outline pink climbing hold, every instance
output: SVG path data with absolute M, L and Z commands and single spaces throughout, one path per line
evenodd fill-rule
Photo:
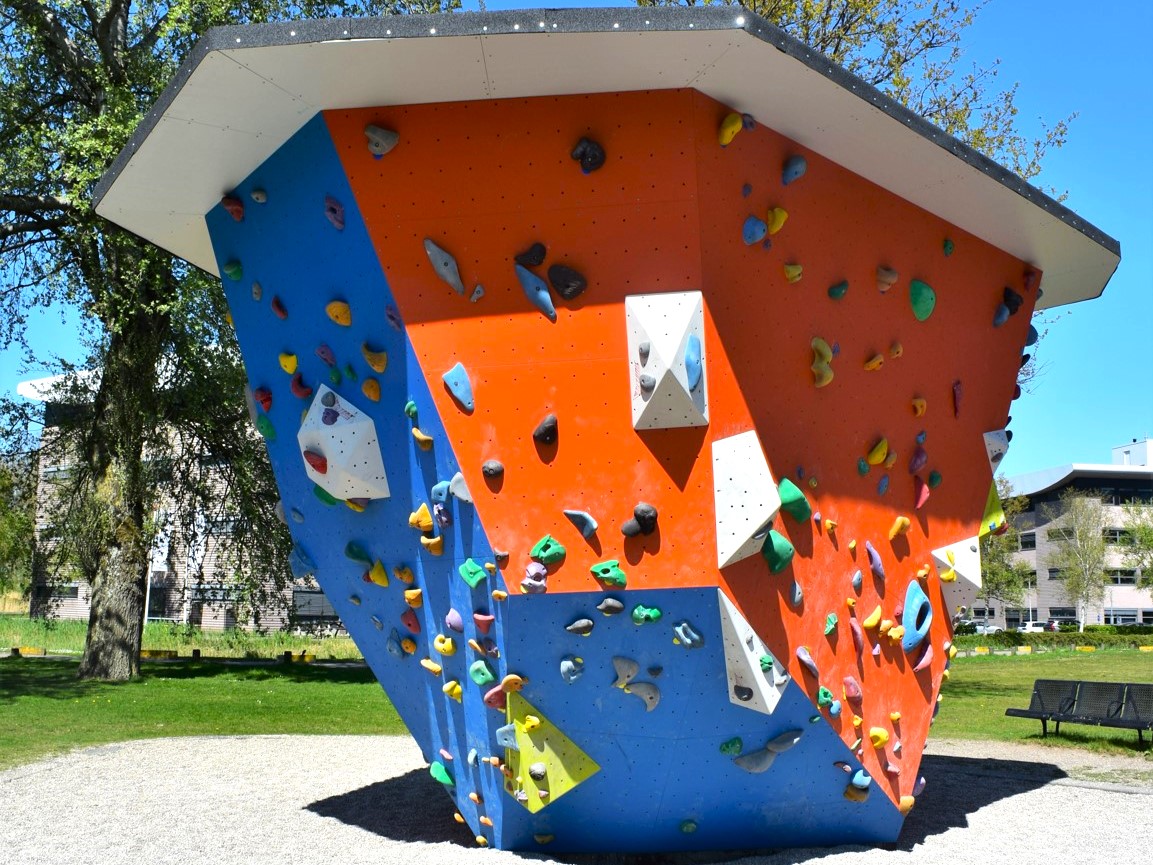
M 914 509 L 919 510 L 928 501 L 931 491 L 929 486 L 923 481 L 919 475 L 914 476 Z
M 325 215 L 336 230 L 343 230 L 345 225 L 344 212 L 343 206 L 340 202 L 330 195 L 325 195 Z
M 490 614 L 479 612 L 474 612 L 473 619 L 478 631 L 482 634 L 488 634 L 490 631 L 495 620 L 494 616 Z
M 952 388 L 953 400 L 954 416 L 958 418 L 960 414 L 963 392 L 962 381 L 956 380 L 953 384 Z
M 850 620 L 850 627 L 855 650 L 858 656 L 862 655 L 864 644 L 863 631 L 859 622 L 855 618 Z
M 507 707 L 507 692 L 498 684 L 483 695 L 483 701 L 486 706 L 492 709 L 502 711 L 506 711 Z
M 401 622 L 411 633 L 418 634 L 422 631 L 419 620 L 414 610 L 408 607 L 401 615 Z
M 860 685 L 853 676 L 846 676 L 843 681 L 845 698 L 856 713 L 860 714 L 860 710 L 863 702 L 863 692 Z
M 913 672 L 920 672 L 928 668 L 932 663 L 934 656 L 932 645 L 927 640 L 925 644 L 925 649 L 920 659 L 913 668 Z

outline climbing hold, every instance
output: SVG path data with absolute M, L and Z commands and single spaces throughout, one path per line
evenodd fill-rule
M 544 417 L 534 430 L 532 434 L 533 439 L 539 444 L 544 445 L 550 445 L 557 442 L 558 434 L 558 422 L 555 414 L 550 413 Z
M 758 243 L 766 237 L 768 230 L 768 226 L 765 221 L 754 215 L 749 215 L 746 219 L 742 227 L 742 236 L 743 242 L 747 245 L 753 245 Z
M 872 727 L 869 731 L 869 738 L 873 747 L 878 749 L 883 748 L 885 744 L 889 741 L 889 735 L 888 731 L 880 727 Z
M 863 634 L 861 624 L 854 617 L 849 623 L 855 651 L 859 657 L 863 652 Z
M 955 243 L 949 238 L 947 237 L 943 239 L 942 246 L 944 255 L 947 257 L 952 255 L 955 249 Z
M 415 578 L 411 568 L 405 565 L 399 565 L 392 568 L 393 576 L 401 582 L 409 585 L 413 584 Z
M 866 457 L 866 461 L 872 466 L 880 465 L 886 460 L 889 450 L 889 445 L 887 439 L 882 437 L 875 443 L 869 451 Z
M 897 515 L 889 530 L 888 536 L 890 541 L 894 540 L 897 536 L 907 533 L 911 525 L 909 518 L 902 515 Z
M 616 674 L 616 678 L 612 685 L 614 687 L 625 689 L 639 673 L 639 663 L 632 659 L 621 656 L 614 656 L 611 660 L 613 668 Z
M 639 604 L 632 610 L 631 617 L 635 625 L 640 625 L 650 623 L 654 623 L 660 620 L 662 616 L 662 612 L 659 608 L 653 607 L 647 607 Z
M 590 538 L 596 533 L 598 526 L 597 522 L 591 515 L 584 511 L 567 509 L 562 512 L 580 532 L 585 539 Z
M 737 756 L 743 751 L 743 740 L 739 737 L 735 737 L 722 743 L 719 748 L 720 752 L 728 756 Z
M 443 554 L 443 536 L 429 537 L 421 536 L 420 541 L 421 545 L 430 555 L 439 556 Z
M 442 666 L 429 658 L 421 659 L 420 665 L 433 675 L 440 675 L 443 669 Z
M 774 235 L 780 232 L 788 218 L 788 212 L 780 207 L 772 207 L 767 213 L 767 219 L 768 235 Z
M 913 672 L 920 672 L 930 667 L 933 661 L 934 655 L 933 648 L 930 642 L 925 642 L 925 648 L 920 658 L 913 668 Z
M 953 384 L 952 388 L 953 398 L 954 416 L 959 418 L 963 394 L 963 386 L 961 380 L 956 380 Z
M 517 278 L 525 295 L 534 306 L 552 322 L 557 320 L 556 310 L 547 285 L 543 279 L 521 265 L 514 265 Z
M 849 287 L 849 283 L 846 279 L 827 288 L 827 293 L 830 298 L 836 300 L 842 299 L 846 294 Z
M 308 398 L 313 392 L 312 388 L 304 384 L 302 374 L 298 371 L 293 377 L 290 383 L 290 390 L 294 396 L 303 399 Z
M 801 664 L 814 678 L 819 680 L 819 670 L 808 648 L 804 646 L 799 646 L 795 653 L 798 660 Z
M 495 618 L 493 615 L 479 611 L 473 613 L 473 621 L 479 633 L 487 635 L 495 622 Z
M 884 266 L 878 266 L 876 271 L 877 287 L 881 293 L 885 293 L 894 285 L 898 278 L 898 272 L 891 268 Z
M 554 290 L 566 301 L 572 301 L 582 294 L 587 286 L 587 281 L 583 274 L 568 265 L 556 263 L 549 267 L 547 273 L 549 282 Z
M 928 597 L 918 582 L 914 581 L 909 584 L 905 597 L 904 606 L 901 617 L 904 630 L 902 641 L 902 649 L 908 654 L 925 640 L 932 622 L 932 607 Z
M 911 404 L 914 417 L 923 417 L 927 410 L 927 403 L 925 399 L 920 397 L 915 397 L 911 400 Z
M 734 764 L 748 772 L 755 774 L 762 773 L 769 769 L 776 757 L 776 753 L 765 748 L 740 755 L 733 760 Z
M 566 555 L 566 548 L 551 536 L 546 534 L 532 548 L 530 552 L 531 557 L 545 565 L 554 564 L 564 559 Z
M 882 613 L 882 609 L 880 605 L 877 605 L 873 612 L 862 621 L 862 624 L 865 629 L 872 629 L 877 628 L 881 620 Z
M 251 200 L 259 204 L 263 204 L 267 202 L 267 192 L 261 188 L 254 188 L 250 193 Z
M 626 574 L 619 566 L 619 560 L 608 560 L 592 565 L 590 571 L 597 580 L 612 585 L 623 588 L 626 586 L 627 578 Z
M 519 253 L 514 256 L 514 262 L 525 267 L 535 267 L 540 265 L 545 259 L 547 250 L 544 244 L 539 242 L 534 242 L 529 248 Z
M 863 692 L 860 685 L 853 676 L 845 676 L 843 682 L 843 691 L 845 699 L 856 712 L 860 711 L 863 701 Z
M 270 307 L 278 319 L 285 320 L 288 316 L 288 312 L 286 307 L 282 300 L 278 296 L 274 296 L 270 303 Z
M 634 537 L 639 534 L 650 535 L 656 530 L 658 514 L 657 509 L 649 503 L 640 502 L 634 507 L 633 518 L 622 524 L 620 532 L 627 537 Z
M 597 606 L 598 611 L 607 616 L 616 615 L 624 611 L 624 603 L 618 599 L 613 597 L 605 597 Z
M 406 604 L 410 607 L 415 609 L 423 606 L 423 592 L 421 588 L 405 589 L 403 594 Z
M 521 675 L 510 673 L 505 676 L 501 681 L 501 689 L 506 693 L 519 692 L 529 680 Z M 526 719 L 526 730 L 528 728 Z
M 700 382 L 703 373 L 702 356 L 702 349 L 700 337 L 694 333 L 689 333 L 684 354 L 684 362 L 688 391 L 696 390 Z
M 881 580 L 885 580 L 885 573 L 882 561 L 879 554 L 873 546 L 870 541 L 866 541 L 865 547 L 869 560 L 870 568 L 875 579 Z
M 794 579 L 791 584 L 790 589 L 789 603 L 792 607 L 797 608 L 803 603 L 803 590 L 800 584 Z
M 560 666 L 561 676 L 567 684 L 571 684 L 577 680 L 583 673 L 584 669 L 584 664 L 583 659 L 572 656 L 565 656 L 561 659 Z
M 927 479 L 927 486 L 931 489 L 936 487 L 941 483 L 942 479 L 940 472 L 936 470 L 932 470 Z
M 1024 300 L 1022 296 L 1010 287 L 1006 286 L 1003 290 L 1003 303 L 1008 309 L 1010 315 L 1015 315 L 1019 310 Z
M 294 545 L 290 553 L 288 562 L 290 570 L 294 577 L 301 579 L 312 575 L 316 569 L 315 563 L 304 549 L 298 545 Z
M 464 287 L 455 258 L 429 238 L 424 238 L 424 249 L 437 276 L 459 294 L 463 296 L 464 292 Z
M 364 380 L 361 385 L 361 391 L 366 398 L 373 402 L 378 402 L 381 397 L 381 390 L 379 382 L 374 378 L 369 377 Z
M 537 762 L 530 765 L 528 771 L 530 776 L 533 780 L 540 781 L 545 779 L 547 775 L 547 770 L 546 765 L 542 762 Z
M 391 327 L 397 330 L 402 330 L 403 324 L 399 312 L 394 304 L 387 304 L 384 311 L 386 319 Z
M 855 591 L 859 592 L 862 586 L 862 572 L 858 568 L 854 573 L 851 579 L 851 583 L 852 587 Z
M 936 294 L 932 287 L 920 280 L 914 279 L 910 281 L 909 293 L 912 310 L 915 318 L 922 322 L 927 320 L 935 310 Z
M 1030 324 L 1024 345 L 1028 347 L 1035 345 L 1039 338 L 1039 333 L 1036 328 L 1036 327 Z
M 704 644 L 704 638 L 691 625 L 687 620 L 676 624 L 673 629 L 674 637 L 674 643 L 690 649 L 701 648 Z
M 782 184 L 786 186 L 802 177 L 805 173 L 807 169 L 807 162 L 805 158 L 798 154 L 789 157 L 785 162 L 782 171 Z
M 588 174 L 602 167 L 606 159 L 606 155 L 603 147 L 593 139 L 581 137 L 571 152 L 571 158 L 580 162 L 582 172 Z
M 583 637 L 587 637 L 595 627 L 595 623 L 590 619 L 586 618 L 579 618 L 566 627 L 566 631 Z
M 999 303 L 995 311 L 992 323 L 995 328 L 1001 327 L 1008 319 L 1011 315 L 1010 308 L 1004 303 Z
M 456 651 L 455 643 L 452 638 L 441 634 L 434 636 L 433 645 L 435 650 L 442 655 L 449 656 L 454 655 Z
M 876 371 L 883 367 L 884 363 L 884 358 L 883 354 L 878 353 L 873 355 L 864 362 L 864 369 L 868 371 Z
M 915 783 L 912 792 L 913 797 L 918 796 L 923 792 L 927 782 L 924 776 L 920 776 Z
M 412 436 L 421 450 L 427 451 L 431 449 L 433 445 L 433 437 L 424 433 L 419 428 L 415 427 L 412 430 Z
M 890 479 L 888 475 L 885 475 L 879 480 L 877 489 L 878 495 L 883 495 L 887 493 L 890 485 Z
M 350 326 L 352 321 L 351 308 L 347 302 L 339 300 L 334 300 L 325 305 L 325 311 L 330 320 L 341 326 Z
M 346 544 L 344 552 L 345 556 L 351 560 L 372 568 L 375 562 L 372 557 L 362 545 L 355 541 L 350 541 Z M 383 565 L 380 570 L 383 572 Z
M 824 630 L 824 634 L 827 636 L 833 633 L 836 629 L 838 622 L 838 616 L 834 613 L 831 612 L 827 614 Z
M 372 369 L 378 373 L 383 373 L 387 367 L 388 357 L 387 353 L 383 350 L 377 350 L 372 348 L 368 342 L 363 342 L 361 348 L 362 354 L 365 360 Z
M 458 633 L 463 633 L 464 627 L 463 616 L 454 608 L 450 608 L 444 619 L 445 624 L 448 629 Z
M 803 274 L 803 265 L 792 263 L 787 263 L 783 265 L 784 275 L 788 283 L 793 284 L 801 281 Z
M 454 786 L 454 782 L 447 769 L 440 761 L 434 761 L 430 767 L 430 775 L 437 781 L 448 787 Z
M 890 357 L 895 359 L 900 358 L 903 354 L 903 345 L 898 341 L 894 341 L 891 345 L 889 351 Z
M 919 510 L 928 501 L 931 491 L 929 485 L 924 482 L 918 474 L 914 478 L 914 509 Z
M 341 500 L 333 496 L 321 487 L 318 485 L 314 485 L 313 491 L 315 496 L 326 505 L 333 505 L 338 504 Z
M 778 492 L 781 502 L 780 509 L 786 513 L 800 524 L 812 517 L 811 505 L 802 491 L 791 479 L 785 477 L 778 483 Z
M 744 127 L 744 123 L 742 115 L 734 112 L 726 115 L 721 122 L 718 132 L 718 142 L 721 147 L 726 147 Z
M 838 525 L 836 521 L 825 517 L 824 522 L 824 528 L 827 533 L 831 534 L 835 533 Z
M 860 476 L 864 476 L 868 474 L 871 468 L 866 458 L 864 457 L 859 457 L 857 464 L 857 471 Z
M 244 205 L 241 199 L 231 194 L 226 194 L 221 198 L 220 203 L 223 209 L 237 222 L 243 221 L 244 217 Z
M 424 532 L 431 532 L 433 528 L 433 522 L 431 513 L 426 503 L 422 503 L 417 510 L 411 513 L 409 519 L 409 526 Z
M 811 346 L 813 353 L 813 360 L 810 368 L 814 376 L 814 385 L 819 388 L 830 383 L 834 375 L 831 364 L 833 352 L 827 342 L 819 337 L 814 337 L 811 342 Z
M 330 195 L 326 195 L 324 202 L 324 212 L 326 217 L 336 230 L 342 231 L 345 225 L 344 210 L 343 205 L 336 199 Z
M 498 478 L 504 475 L 504 467 L 502 463 L 496 460 L 488 460 L 482 464 L 481 469 L 483 475 L 487 478 Z
M 484 694 L 483 701 L 487 707 L 504 712 L 507 708 L 507 693 L 501 689 L 500 685 L 496 685 Z
M 297 358 L 295 354 L 285 353 L 281 353 L 278 357 L 279 364 L 283 371 L 290 375 L 295 373 L 297 369 Z
M 923 469 L 927 463 L 928 457 L 927 453 L 921 445 L 918 445 L 911 454 L 908 466 L 908 470 L 910 474 L 915 474 Z
M 379 159 L 393 149 L 399 141 L 398 133 L 389 129 L 370 124 L 365 126 L 364 131 L 367 141 L 367 146 L 370 153 L 375 159 Z
M 222 265 L 222 272 L 229 278 L 235 281 L 240 280 L 243 276 L 243 267 L 240 261 L 235 260 L 231 260 Z
M 443 503 L 447 501 L 449 490 L 449 485 L 448 481 L 439 481 L 430 488 L 430 499 L 435 503 Z
M 771 573 L 778 573 L 784 570 L 790 563 L 795 553 L 795 548 L 786 538 L 775 530 L 770 530 L 762 549 L 762 555 L 768 564 Z
M 470 587 L 475 589 L 479 583 L 487 578 L 487 571 L 470 557 L 465 560 L 458 568 L 458 572 L 461 577 Z
M 831 706 L 834 698 L 831 691 L 826 686 L 821 686 L 818 688 L 817 701 L 817 705 L 823 708 Z

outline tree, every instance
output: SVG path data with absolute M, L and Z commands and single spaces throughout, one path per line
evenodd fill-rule
M 1065 596 L 1068 602 L 1076 607 L 1081 631 L 1089 609 L 1100 605 L 1104 598 L 1107 584 L 1106 563 L 1107 548 L 1104 534 L 1107 524 L 1101 493 L 1068 488 L 1061 493 L 1057 507 L 1051 509 L 1047 517 L 1050 544 L 1045 559 L 1046 566 L 1057 571 L 1062 582 Z
M 1006 530 L 998 534 L 988 533 L 982 537 L 980 543 L 981 565 L 981 596 L 985 601 L 986 611 L 991 600 L 996 600 L 1004 606 L 1020 606 L 1033 575 L 1028 565 L 1015 557 L 1020 547 L 1019 517 L 1027 509 L 1027 499 L 1013 495 L 1011 484 L 1002 476 L 997 476 L 996 482 L 1006 519 Z
M 26 593 L 31 582 L 33 554 L 35 547 L 35 475 L 31 470 L 29 460 L 0 462 L 0 597 L 13 592 Z
M 60 428 L 58 446 L 72 458 L 73 470 L 61 497 L 62 522 L 73 534 L 61 545 L 91 582 L 92 611 L 80 676 L 121 680 L 138 674 L 153 504 L 163 487 L 184 503 L 213 508 L 221 490 L 207 481 L 207 465 L 223 472 L 228 506 L 244 512 L 234 550 L 264 573 L 283 577 L 284 531 L 269 531 L 275 498 L 262 452 L 244 419 L 243 378 L 219 283 L 147 243 L 102 221 L 91 209 L 92 189 L 162 90 L 199 34 L 211 26 L 278 19 L 440 10 L 440 3 L 371 2 L 278 2 L 274 0 L 141 0 L 12 0 L 0 10 L 0 272 L 4 281 L 0 304 L 0 345 L 26 344 L 22 328 L 28 308 L 68 303 L 81 307 L 86 317 L 90 368 L 101 371 L 95 379 L 70 378 L 72 388 L 87 390 L 82 403 L 89 406 Z M 27 416 L 10 403 L 9 447 L 27 431 Z M 158 459 L 175 436 L 179 446 L 172 461 Z
M 1132 501 L 1123 506 L 1125 521 L 1125 533 L 1123 537 L 1123 555 L 1127 566 L 1131 567 L 1138 571 L 1137 587 L 1153 591 L 1153 505 Z

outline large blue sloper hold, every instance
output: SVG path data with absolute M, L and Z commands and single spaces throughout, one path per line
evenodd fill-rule
M 695 334 L 690 334 L 686 343 L 684 358 L 688 388 L 691 392 L 698 387 L 703 373 L 703 360 L 701 339 Z
M 517 277 L 527 298 L 552 322 L 557 321 L 557 313 L 547 283 L 540 277 L 520 264 L 516 264 L 515 269 Z
M 465 411 L 471 413 L 475 407 L 472 385 L 468 374 L 462 363 L 458 362 L 449 370 L 442 377 L 445 384 L 454 398 Z
M 911 581 L 906 592 L 902 617 L 902 625 L 904 632 L 902 639 L 902 648 L 906 653 L 910 652 L 921 644 L 926 637 L 932 622 L 932 607 L 929 599 L 917 581 Z

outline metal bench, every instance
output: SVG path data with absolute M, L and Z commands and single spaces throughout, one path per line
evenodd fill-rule
M 1047 736 L 1047 727 L 1049 720 L 1055 723 L 1055 733 L 1059 734 L 1061 722 L 1131 729 L 1137 730 L 1139 742 L 1143 742 L 1143 730 L 1153 730 L 1153 684 L 1090 682 L 1043 679 L 1035 680 L 1029 708 L 1006 708 L 1005 716 L 1031 718 L 1041 720 L 1043 736 Z

